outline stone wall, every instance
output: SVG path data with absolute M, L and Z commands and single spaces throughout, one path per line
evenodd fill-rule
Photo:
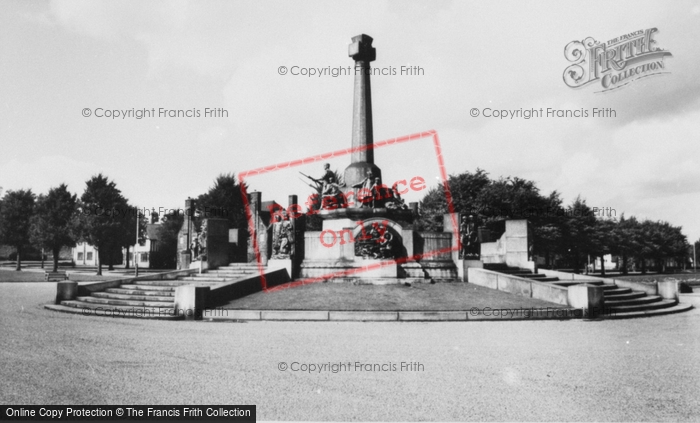
M 227 219 L 215 218 L 209 218 L 205 220 L 206 222 L 207 232 L 206 247 L 207 269 L 215 269 L 221 266 L 225 266 L 229 264 L 229 222 Z

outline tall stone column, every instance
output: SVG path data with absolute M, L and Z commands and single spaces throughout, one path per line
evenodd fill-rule
M 254 246 L 254 240 L 258 240 L 259 235 L 258 232 L 260 225 L 261 194 L 261 192 L 254 191 L 248 194 L 249 208 L 252 221 L 252 231 L 249 227 L 249 233 L 247 251 L 247 262 L 252 263 L 257 262 L 256 254 Z M 266 252 L 258 242 L 258 247 L 262 257 L 266 257 Z
M 193 219 L 195 212 L 195 200 L 188 197 L 185 203 L 185 208 L 184 212 L 185 214 L 183 224 L 178 235 L 178 269 L 188 269 L 192 259 L 192 254 L 190 250 L 191 239 L 192 235 Z M 134 254 L 134 258 L 136 258 L 136 254 Z
M 370 63 L 376 59 L 376 50 L 372 45 L 373 39 L 367 35 L 362 34 L 352 38 L 352 42 L 349 46 L 349 55 L 355 62 L 354 96 L 352 138 L 352 147 L 360 149 L 351 153 L 351 163 L 344 171 L 344 181 L 349 190 L 352 185 L 362 181 L 370 170 L 374 177 L 381 177 L 381 170 L 374 164 L 373 143 L 373 130 L 370 77 L 371 73 Z

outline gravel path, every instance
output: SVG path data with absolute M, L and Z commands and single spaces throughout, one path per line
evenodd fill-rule
M 0 284 L 0 403 L 8 404 L 257 404 L 259 420 L 441 420 L 586 420 L 699 420 L 700 416 L 700 311 L 651 318 L 617 321 L 561 321 L 442 323 L 263 322 L 237 323 L 169 322 L 82 316 L 51 312 L 39 306 L 55 295 L 55 284 L 39 283 Z M 351 362 L 351 368 L 338 372 L 279 371 L 281 361 L 290 365 Z M 398 371 L 360 371 L 354 368 L 355 361 L 363 364 L 396 365 Z M 400 362 L 421 363 L 422 371 L 399 371 Z

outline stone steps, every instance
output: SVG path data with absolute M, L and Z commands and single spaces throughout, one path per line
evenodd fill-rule
M 209 274 L 207 275 L 228 277 L 233 276 L 238 277 L 242 277 L 250 275 L 257 275 L 260 273 L 257 271 L 220 271 L 217 270 L 206 273 Z
M 648 295 L 642 291 L 634 291 L 629 288 L 621 288 L 613 284 L 606 284 L 603 280 L 577 281 L 568 280 L 562 281 L 555 277 L 548 278 L 543 275 L 534 273 L 526 269 L 518 269 L 503 265 L 485 264 L 483 268 L 490 270 L 535 281 L 546 282 L 560 281 L 555 285 L 568 287 L 583 283 L 599 286 L 603 288 L 604 307 L 606 312 L 603 318 L 626 318 L 651 316 L 686 311 L 693 306 L 682 305 L 674 300 L 665 300 L 659 295 Z
M 232 277 L 228 278 L 224 277 L 216 277 L 201 275 L 203 276 L 191 277 L 184 277 L 178 280 L 184 281 L 205 282 L 219 283 L 232 280 L 237 279 Z M 187 284 L 182 284 L 185 285 Z
M 121 285 L 121 289 L 138 290 L 150 291 L 165 292 L 170 292 L 174 293 L 175 287 L 167 286 L 140 285 L 130 284 Z M 113 288 L 116 289 L 118 288 Z
M 125 295 L 148 296 L 156 296 L 161 297 L 170 296 L 170 297 L 174 296 L 174 289 L 162 289 L 154 290 L 123 288 L 127 285 L 123 285 L 122 288 L 110 288 L 103 292 L 108 293 Z
M 610 285 L 606 284 L 601 280 L 588 280 L 584 281 L 564 280 L 560 280 L 557 285 L 565 287 L 573 286 L 574 285 L 578 285 L 582 283 L 599 286 L 603 286 L 605 290 L 606 289 L 615 288 L 617 287 L 614 285 Z
M 595 284 L 593 285 L 601 286 L 604 290 L 604 294 L 607 292 L 618 289 L 618 288 L 616 285 L 612 284 L 605 284 L 601 282 L 600 284 Z M 619 295 L 625 295 L 623 294 L 616 294 Z
M 176 280 L 144 280 L 135 282 L 135 285 L 140 286 L 152 286 L 171 287 L 175 287 L 179 286 L 188 285 L 188 282 L 178 279 Z
M 210 272 L 179 277 L 174 280 L 140 280 L 114 288 L 109 288 L 99 292 L 94 292 L 87 296 L 82 296 L 70 301 L 63 301 L 58 305 L 47 305 L 46 308 L 57 311 L 85 315 L 158 319 L 174 320 L 184 318 L 174 315 L 174 301 L 175 289 L 180 286 L 190 285 L 203 286 L 214 286 L 244 278 L 250 275 L 255 275 L 259 273 L 258 265 L 243 264 L 230 266 Z
M 646 297 L 646 293 L 639 291 L 632 291 L 631 293 L 625 294 L 621 294 L 610 296 L 607 297 L 612 301 L 616 301 L 633 300 Z M 607 304 L 610 301 L 606 301 Z
M 84 303 L 108 305 L 126 306 L 151 308 L 168 307 L 173 308 L 173 298 L 169 301 L 151 301 L 129 300 L 103 298 L 99 298 L 94 296 L 85 296 L 83 297 L 77 297 L 76 300 Z
M 607 307 L 635 305 L 648 304 L 660 301 L 662 300 L 662 297 L 655 295 L 648 296 L 641 293 L 643 295 L 632 299 L 628 298 L 618 299 L 619 296 L 610 297 L 610 299 L 606 299 L 604 303 L 606 308 Z M 635 295 L 634 293 L 630 295 Z
M 179 320 L 184 318 L 184 316 L 175 315 L 172 307 L 167 308 L 125 307 L 105 305 L 95 307 L 79 301 L 64 301 L 58 305 L 51 304 L 44 307 L 54 311 L 77 314 L 84 316 L 116 317 L 131 318 L 144 318 L 162 320 Z
M 123 300 L 139 300 L 143 301 L 172 302 L 175 298 L 172 296 L 162 296 L 146 295 L 142 295 L 137 291 L 130 291 L 134 293 L 128 294 L 124 294 L 109 292 L 98 292 L 92 293 L 93 297 L 108 299 Z
M 650 310 L 666 308 L 674 306 L 679 303 L 673 300 L 659 300 L 649 304 L 633 305 L 617 305 L 608 307 L 606 304 L 606 309 L 613 313 L 617 313 L 618 312 L 622 313 L 627 312 L 646 311 Z
M 646 317 L 659 316 L 683 312 L 688 311 L 694 307 L 690 304 L 678 303 L 670 307 L 638 311 L 616 312 L 616 313 L 604 316 L 607 319 L 618 319 L 633 318 Z
M 606 297 L 610 297 L 622 294 L 627 294 L 632 293 L 632 290 L 628 288 L 611 288 L 613 289 L 608 289 L 604 291 L 604 296 Z

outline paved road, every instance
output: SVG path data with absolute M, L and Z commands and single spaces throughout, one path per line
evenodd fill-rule
M 441 323 L 260 322 L 241 323 L 166 322 L 60 314 L 42 309 L 39 305 L 54 296 L 54 284 L 36 283 L 0 285 L 0 404 L 257 404 L 260 420 L 509 420 L 700 420 L 700 310 L 677 315 L 621 321 L 561 321 Z M 353 363 L 350 369 L 312 373 L 278 370 L 280 363 Z M 386 370 L 397 364 L 396 371 L 356 371 L 354 363 L 383 365 Z M 420 363 L 423 371 L 399 371 L 400 362 Z

